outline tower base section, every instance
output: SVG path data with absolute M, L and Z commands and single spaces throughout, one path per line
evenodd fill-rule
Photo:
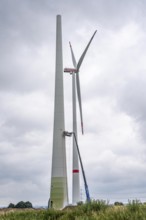
M 52 177 L 51 189 L 50 202 L 50 206 L 55 209 L 60 209 L 64 208 L 67 204 L 68 199 L 67 198 L 67 192 L 63 190 L 67 187 L 65 187 L 67 184 L 67 178 L 65 177 Z

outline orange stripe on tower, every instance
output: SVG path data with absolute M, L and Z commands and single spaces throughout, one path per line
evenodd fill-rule
M 79 171 L 80 170 L 77 169 L 73 170 L 73 173 L 79 173 Z

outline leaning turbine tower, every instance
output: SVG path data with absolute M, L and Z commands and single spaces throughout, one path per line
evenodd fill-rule
M 68 199 L 67 178 L 66 158 L 65 137 L 63 134 L 64 130 L 65 132 L 64 117 L 64 98 L 63 77 L 63 67 L 62 46 L 62 33 L 61 20 L 61 16 L 57 14 L 56 33 L 56 59 L 55 88 L 55 92 L 54 113 L 54 120 L 53 141 L 52 163 L 51 185 L 50 194 L 50 205 L 54 207 L 53 208 L 57 209 L 61 209 L 68 204 Z

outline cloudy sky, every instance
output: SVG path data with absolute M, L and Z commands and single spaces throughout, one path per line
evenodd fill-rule
M 72 1 L 62 0 L 0 0 L 0 206 L 21 201 L 30 201 L 35 205 L 47 205 L 49 195 L 53 132 L 54 91 L 55 75 L 55 50 L 56 14 L 62 14 L 63 46 L 63 59 L 64 67 L 72 67 L 72 63 L 69 48 L 68 41 L 72 42 L 76 58 L 78 59 L 91 36 L 96 29 L 98 30 L 80 70 L 80 75 L 85 133 L 82 137 L 79 125 L 79 143 L 90 192 L 92 198 L 126 202 L 130 199 L 139 199 L 146 202 L 146 105 L 145 101 L 146 91 L 146 6 L 145 0 L 94 0 L 90 1 L 76 0 Z M 65 118 L 66 130 L 72 131 L 72 124 L 71 77 L 67 73 L 64 77 L 65 111 Z M 66 142 L 68 169 L 69 195 L 71 204 L 71 174 L 72 142 L 69 137 Z M 83 181 L 81 179 L 81 199 L 85 198 Z

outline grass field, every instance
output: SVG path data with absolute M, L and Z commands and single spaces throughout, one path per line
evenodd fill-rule
M 1 209 L 0 214 L 0 220 L 146 220 L 146 205 L 142 204 L 138 201 L 130 201 L 127 205 L 121 206 L 112 206 L 107 203 L 108 202 L 102 201 L 92 201 L 91 203 L 87 203 L 77 206 L 78 207 L 67 208 L 63 210 L 59 211 L 51 209 L 50 210 L 28 209 Z

